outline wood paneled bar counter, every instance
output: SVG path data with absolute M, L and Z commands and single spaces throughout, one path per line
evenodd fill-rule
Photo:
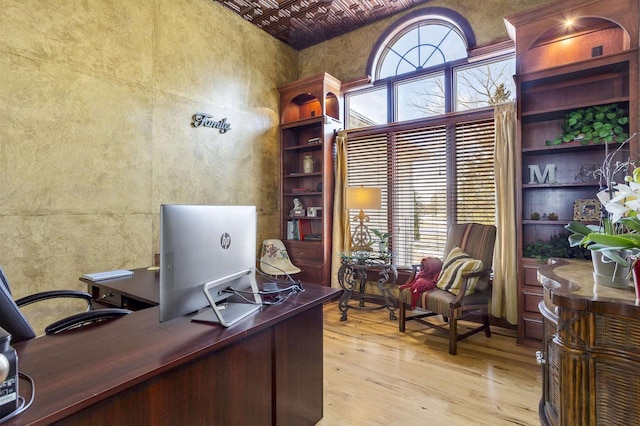
M 539 408 L 542 425 L 627 425 L 636 424 L 640 418 L 640 304 L 637 300 L 632 286 L 621 289 L 594 284 L 592 263 L 588 261 L 567 259 L 556 259 L 538 268 L 538 278 L 543 287 L 544 296 L 538 307 L 543 316 L 543 346 L 537 357 L 543 369 L 543 393 Z

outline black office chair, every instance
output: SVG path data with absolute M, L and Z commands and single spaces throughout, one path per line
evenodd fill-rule
M 113 308 L 93 310 L 91 303 L 92 299 L 89 293 L 73 290 L 56 290 L 43 292 L 24 297 L 17 300 L 13 299 L 8 281 L 1 266 L 0 269 L 0 326 L 11 334 L 11 342 L 16 343 L 37 337 L 35 332 L 18 307 L 24 306 L 44 300 L 58 298 L 72 298 L 85 300 L 87 304 L 87 311 L 70 316 L 48 325 L 45 329 L 45 334 L 52 335 L 74 328 L 119 317 L 131 313 L 131 310 Z

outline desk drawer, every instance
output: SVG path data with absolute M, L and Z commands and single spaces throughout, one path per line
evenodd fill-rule
M 98 303 L 102 305 L 116 307 L 123 307 L 122 295 L 120 293 L 116 292 L 111 289 L 106 289 L 100 286 L 95 285 L 91 285 L 89 292 L 94 300 Z
M 538 304 L 539 304 L 543 297 L 541 293 L 536 289 L 532 291 L 528 288 L 527 288 L 522 291 L 523 301 L 523 310 L 527 312 L 535 314 L 539 314 Z
M 543 335 L 543 324 L 541 316 L 537 317 L 529 316 L 524 316 L 522 319 L 522 323 L 524 327 L 524 337 L 528 339 L 533 339 L 541 342 Z
M 301 270 L 300 274 L 295 274 L 294 279 L 300 279 L 303 285 L 306 283 L 321 284 L 323 283 L 322 265 L 321 263 L 307 262 L 301 261 L 296 264 Z
M 301 259 L 322 261 L 323 257 L 322 243 L 308 242 L 293 242 L 289 241 L 287 245 L 288 245 L 288 249 L 289 255 L 295 265 L 295 260 Z
M 542 291 L 542 287 L 537 278 L 537 273 L 538 267 L 542 265 L 539 261 L 531 259 L 523 259 L 524 279 L 524 284 L 530 286 L 536 287 L 540 289 L 540 294 Z
M 96 309 L 103 308 L 122 308 L 135 311 L 155 306 L 155 304 L 137 299 L 121 293 L 108 287 L 94 284 L 88 284 L 88 291 L 91 295 L 93 299 L 93 304 Z

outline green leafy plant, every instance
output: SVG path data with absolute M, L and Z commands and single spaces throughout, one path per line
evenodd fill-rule
M 379 251 L 381 252 L 385 252 L 389 249 L 389 245 L 388 242 L 390 238 L 393 235 L 389 232 L 383 232 L 377 229 L 371 229 L 371 230 L 376 236 L 379 240 Z
M 585 225 L 579 222 L 571 222 L 564 227 L 572 233 L 568 239 L 572 247 L 585 247 L 592 251 L 600 251 L 610 259 L 623 266 L 629 266 L 629 260 L 619 254 L 627 249 L 636 253 L 640 250 L 640 221 L 635 217 L 627 217 L 619 219 L 618 224 L 614 224 L 607 220 L 604 221 L 610 226 Z M 622 228 L 616 225 L 622 225 Z
M 628 138 L 628 134 L 624 131 L 624 127 L 629 121 L 627 112 L 616 104 L 608 104 L 610 105 L 588 107 L 584 109 L 580 109 L 567 113 L 562 128 L 563 132 L 558 135 L 555 139 L 546 141 L 546 144 L 550 146 L 559 145 L 577 140 L 586 145 L 591 143 L 596 144 L 601 143 L 622 142 Z
M 388 232 L 383 232 L 377 229 L 371 229 L 371 230 L 382 243 L 387 244 L 387 243 L 389 239 L 392 235 L 392 233 Z
M 543 262 L 552 257 L 584 259 L 589 259 L 591 258 L 589 250 L 579 247 L 572 247 L 570 244 L 566 233 L 562 234 L 552 235 L 548 241 L 538 240 L 526 246 L 523 251 L 524 257 L 535 258 Z

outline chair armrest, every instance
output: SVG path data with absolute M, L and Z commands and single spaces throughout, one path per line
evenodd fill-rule
M 411 284 L 414 280 L 417 274 L 420 270 L 421 268 L 421 264 L 414 264 L 410 266 L 412 269 L 410 274 L 404 284 L 405 285 Z
M 487 290 L 490 286 L 492 282 L 492 278 L 493 270 L 491 269 L 485 269 L 485 270 L 477 272 L 478 273 L 473 273 L 467 274 L 471 277 L 477 276 L 480 280 L 480 278 L 487 277 L 487 285 L 484 287 L 480 287 L 478 284 L 476 287 L 476 291 L 480 291 L 483 292 Z
M 492 273 L 492 269 L 487 269 L 480 271 L 467 273 L 462 275 L 463 279 L 459 290 L 457 295 L 452 304 L 458 306 L 463 299 L 466 294 L 468 283 L 469 278 L 478 277 L 488 276 Z
M 23 306 L 44 300 L 58 298 L 73 298 L 82 299 L 86 301 L 89 307 L 91 306 L 91 302 L 92 298 L 90 294 L 86 292 L 73 290 L 54 290 L 37 293 L 32 295 L 26 296 L 15 301 L 18 306 Z
M 490 275 L 492 271 L 492 269 L 486 269 L 481 271 L 475 272 L 471 272 L 461 275 L 464 277 L 481 277 L 486 275 Z
M 130 314 L 132 311 L 124 309 L 114 308 L 109 308 L 107 309 L 101 309 L 80 313 L 55 322 L 45 328 L 45 334 L 50 335 L 57 334 L 69 329 L 91 323 L 108 320 Z

